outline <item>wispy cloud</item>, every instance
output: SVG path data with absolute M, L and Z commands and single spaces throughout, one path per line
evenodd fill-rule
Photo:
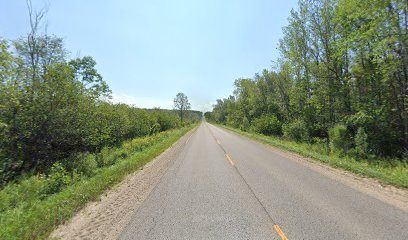
M 212 111 L 213 107 L 213 105 L 216 103 L 214 102 L 207 102 L 209 103 L 202 104 L 198 104 L 195 109 L 203 112 L 204 113 L 208 111 Z
M 141 108 L 151 108 L 158 107 L 164 109 L 172 109 L 173 104 L 172 100 L 168 100 L 152 98 L 139 97 L 135 97 L 130 95 L 124 94 L 117 94 L 113 93 L 111 101 L 114 103 L 122 103 L 130 105 L 134 105 Z

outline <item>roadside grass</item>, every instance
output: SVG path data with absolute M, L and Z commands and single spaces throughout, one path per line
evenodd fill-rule
M 382 183 L 404 188 L 408 188 L 408 164 L 400 160 L 394 159 L 371 159 L 369 160 L 365 159 L 357 160 L 354 158 L 347 156 L 341 157 L 327 152 L 329 152 L 324 144 L 316 144 L 300 143 L 283 139 L 283 138 L 271 136 L 267 136 L 251 132 L 245 132 L 235 128 L 228 126 L 217 124 L 216 125 L 252 139 L 275 147 L 293 152 L 305 157 L 317 160 L 331 166 L 349 171 L 361 176 L 371 177 L 377 179 Z
M 79 174 L 75 172 L 70 176 L 65 172 L 58 169 L 56 173 L 59 185 L 54 183 L 51 176 L 36 175 L 20 182 L 10 184 L 0 191 L 0 239 L 46 239 L 53 229 L 70 218 L 87 203 L 98 199 L 102 193 L 121 181 L 127 175 L 134 172 L 159 155 L 189 131 L 197 125 L 192 125 L 179 129 L 163 132 L 153 136 L 138 138 L 125 142 L 121 147 L 112 149 L 104 149 L 100 155 L 89 154 L 83 157 L 85 163 L 91 163 L 95 171 L 90 173 Z M 69 179 L 65 183 L 64 179 Z

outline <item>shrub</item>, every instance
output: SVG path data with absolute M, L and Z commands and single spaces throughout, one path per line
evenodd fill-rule
M 364 129 L 365 128 L 359 127 L 354 140 L 355 142 L 355 151 L 356 157 L 361 158 L 367 158 L 368 148 L 368 144 L 367 139 L 368 137 Z
M 159 132 L 160 132 L 161 128 L 161 125 L 159 123 L 155 123 L 151 128 L 150 134 L 155 134 Z
M 85 153 L 81 153 L 75 154 L 61 161 L 66 171 L 71 173 L 75 172 L 80 175 L 88 177 L 92 176 L 98 167 L 95 154 L 84 152 Z
M 264 115 L 260 117 L 253 120 L 251 126 L 251 130 L 257 133 L 258 133 L 266 135 L 281 135 L 282 133 L 282 123 L 279 121 L 275 115 Z
M 310 146 L 310 150 L 312 150 L 321 154 L 323 154 L 328 155 L 330 152 L 330 147 L 328 143 L 328 139 L 327 138 L 323 138 L 315 137 L 312 140 L 312 144 L 308 145 Z
M 47 177 L 47 189 L 44 191 L 48 194 L 51 194 L 59 192 L 64 187 L 70 184 L 72 180 L 71 176 L 70 175 L 60 163 L 56 163 L 51 167 L 50 172 Z
M 119 160 L 117 159 L 124 158 L 122 157 L 128 154 L 121 151 L 124 151 L 122 150 L 117 150 L 114 148 L 108 147 L 106 147 L 102 149 L 100 153 L 96 154 L 96 160 L 97 166 L 98 168 L 110 166 L 114 164 Z
M 92 176 L 97 168 L 97 164 L 96 159 L 94 154 L 82 154 L 81 158 L 78 159 L 76 163 L 76 171 L 81 174 L 88 177 Z
M 171 129 L 177 128 L 180 124 L 178 119 L 176 115 L 174 115 L 162 112 L 158 112 L 157 122 L 160 124 L 160 131 L 165 131 Z
M 350 147 L 351 143 L 349 133 L 346 126 L 342 124 L 336 124 L 333 128 L 329 129 L 329 133 L 330 147 L 332 153 L 338 153 L 342 155 L 347 153 Z
M 9 157 L 8 157 L 4 154 L 2 154 L 2 149 L 0 149 L 0 188 L 2 187 L 16 175 L 15 172 L 15 168 L 21 164 L 21 161 L 13 161 L 13 159 Z M 1 142 L 0 145 L 1 147 Z
M 242 124 L 241 122 L 240 129 L 243 131 L 245 131 L 249 129 L 250 125 L 249 121 L 247 117 L 243 117 Z
M 297 119 L 289 123 L 283 125 L 283 131 L 284 137 L 285 137 L 291 140 L 298 141 L 296 142 L 306 141 L 310 138 L 309 137 L 308 131 L 306 125 L 304 121 L 300 119 Z

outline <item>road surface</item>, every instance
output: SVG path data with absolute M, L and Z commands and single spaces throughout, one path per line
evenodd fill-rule
M 385 203 L 364 193 L 351 188 L 292 159 L 276 153 L 272 149 L 207 123 L 202 123 L 191 137 L 185 147 L 154 189 L 143 203 L 120 235 L 120 239 L 371 239 L 408 239 L 408 213 Z

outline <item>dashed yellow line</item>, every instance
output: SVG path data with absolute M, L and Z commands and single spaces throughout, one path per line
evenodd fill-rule
M 277 224 L 274 224 L 275 231 L 278 233 L 282 240 L 288 240 L 288 238 L 286 236 Z
M 234 165 L 234 163 L 230 156 L 227 154 L 225 154 L 225 155 L 227 159 L 227 161 L 228 159 L 230 163 L 233 167 Z
M 281 229 L 277 224 L 274 224 L 273 226 L 275 230 L 281 238 L 283 240 L 288 240 L 288 239 Z M 230 166 L 234 166 L 235 164 L 230 155 L 226 153 L 225 154 L 226 160 L 232 165 Z M 220 141 L 213 135 L 213 136 L 217 143 L 224 151 L 225 152 L 226 152 L 222 146 Z M 260 204 L 263 206 L 261 202 Z M 272 218 L 271 220 L 273 221 Z
M 281 229 L 277 224 L 274 224 L 273 226 L 275 230 L 281 238 L 283 240 L 288 240 L 288 239 Z M 228 161 L 231 165 L 232 166 L 236 165 L 235 164 L 230 155 L 226 153 L 225 154 L 226 160 L 228 160 Z M 218 145 L 220 145 L 222 148 L 221 143 L 214 135 L 214 137 Z M 224 151 L 225 153 L 225 150 Z M 262 206 L 262 203 L 261 204 Z

